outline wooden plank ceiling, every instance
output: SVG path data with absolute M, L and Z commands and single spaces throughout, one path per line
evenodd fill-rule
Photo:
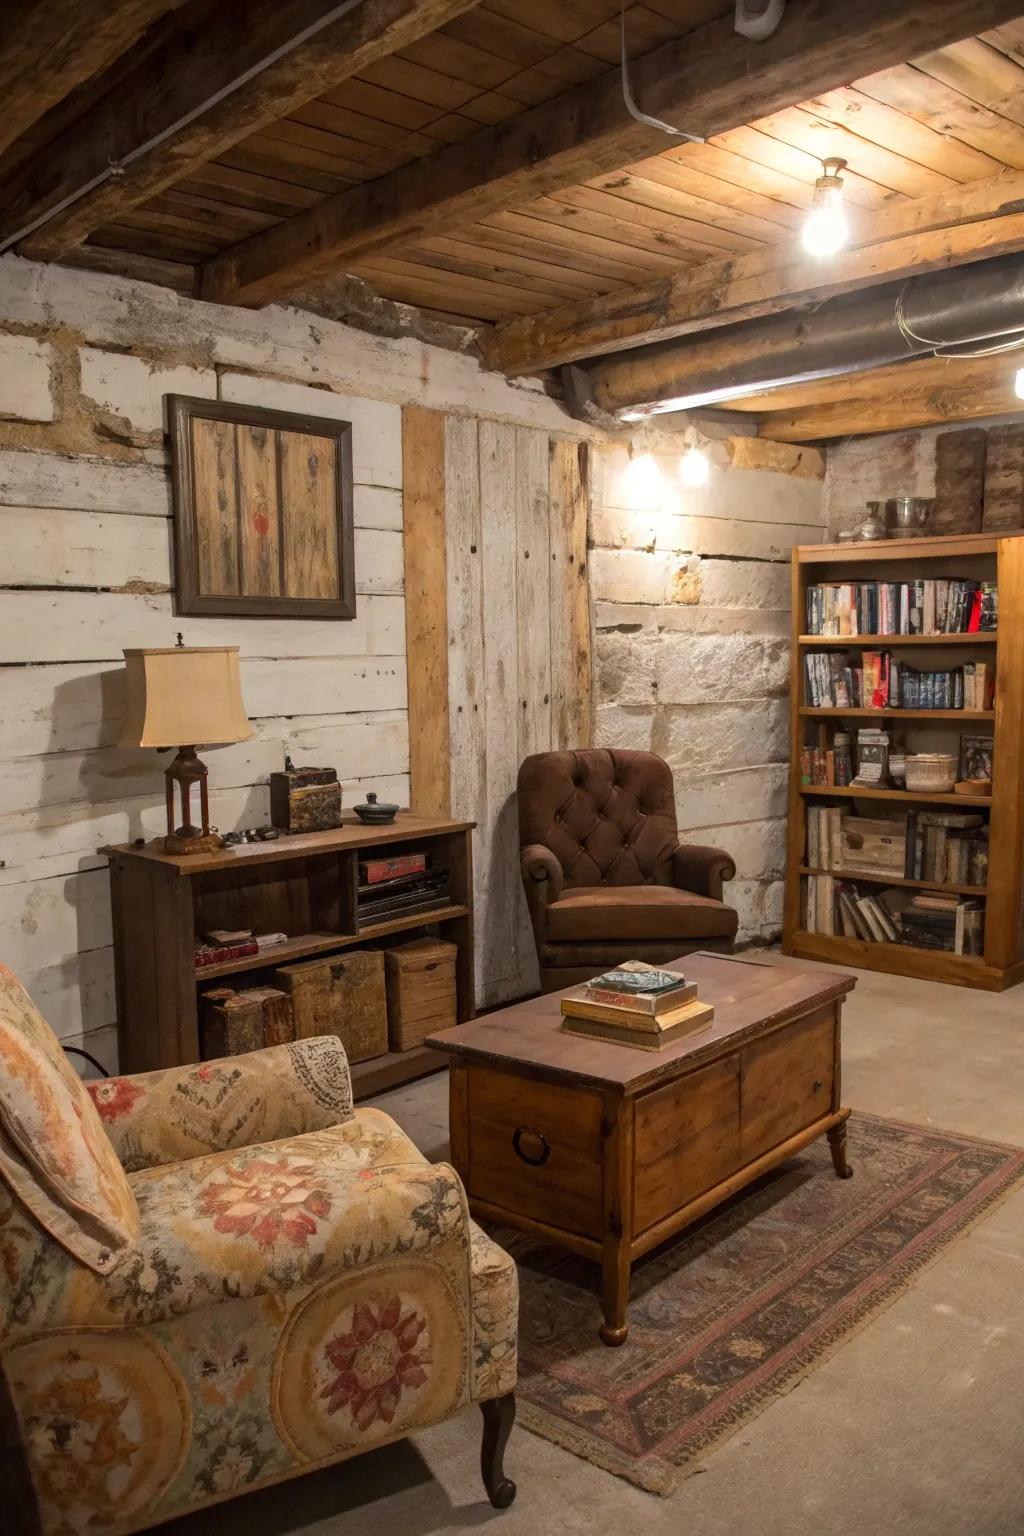
M 649 158 L 454 227 L 430 227 L 417 238 L 358 255 L 345 267 L 381 294 L 466 326 L 496 326 L 620 293 L 715 262 L 726 262 L 792 239 L 809 205 L 823 156 L 847 159 L 846 194 L 853 228 L 901 202 L 957 197 L 965 185 L 1024 170 L 1024 20 L 1009 20 L 989 31 L 881 70 L 695 144 L 673 143 Z M 219 253 L 348 189 L 386 176 L 431 155 L 615 70 L 619 59 L 618 0 L 487 0 L 481 4 L 450 7 L 450 19 L 233 143 L 139 203 L 128 202 L 61 258 L 147 276 L 191 292 L 196 270 Z M 737 402 L 785 435 L 853 430 L 864 412 L 837 410 L 837 401 L 870 396 L 872 375 L 863 374 L 852 397 L 836 381 Z M 636 57 L 732 13 L 734 0 L 644 0 L 626 12 L 631 52 Z M 157 13 L 177 6 L 135 3 L 124 28 L 126 46 Z M 904 365 L 909 395 L 925 396 L 935 364 Z M 9 175 L 17 184 L 18 143 L 0 163 L 0 212 Z M 27 132 L 24 145 L 39 152 L 47 135 L 38 127 Z M 18 247 L 28 253 L 48 235 L 45 227 Z M 56 105 L 54 131 L 76 115 Z M 88 85 L 79 85 L 79 111 L 89 105 Z

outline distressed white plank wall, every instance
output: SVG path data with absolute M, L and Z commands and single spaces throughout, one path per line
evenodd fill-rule
M 118 748 L 123 647 L 170 644 L 179 628 L 187 644 L 239 643 L 245 703 L 257 730 L 252 742 L 209 751 L 212 820 L 224 830 L 269 819 L 267 778 L 286 756 L 337 765 L 350 803 L 370 790 L 409 803 L 402 537 L 401 404 L 417 400 L 434 408 L 500 418 L 485 430 L 507 444 L 520 427 L 564 430 L 574 426 L 536 386 L 513 388 L 468 357 L 409 340 L 387 341 L 293 310 L 242 311 L 201 304 L 147 285 L 6 258 L 0 262 L 0 719 L 0 957 L 21 975 L 57 1031 L 112 1061 L 114 1011 L 108 878 L 99 846 L 162 830 L 164 758 Z M 358 612 L 354 622 L 180 619 L 173 614 L 169 491 L 162 397 L 172 391 L 339 417 L 353 421 Z M 452 435 L 472 443 L 472 474 L 479 491 L 476 418 L 451 421 Z M 464 679 L 485 687 L 472 635 Z M 455 749 L 465 773 L 472 770 L 460 736 Z M 487 887 L 487 861 L 478 857 L 478 877 Z

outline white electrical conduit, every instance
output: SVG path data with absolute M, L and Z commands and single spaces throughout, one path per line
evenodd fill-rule
M 764 41 L 776 31 L 781 21 L 786 0 L 736 0 L 735 31 L 756 41 Z M 623 98 L 627 111 L 636 121 L 672 136 L 694 143 L 703 144 L 707 142 L 706 136 L 693 134 L 669 124 L 640 110 L 633 96 L 629 76 L 629 60 L 626 31 L 626 0 L 622 0 L 620 15 L 621 35 L 621 73 Z
M 894 316 L 898 329 L 905 340 L 931 347 L 933 356 L 940 360 L 977 359 L 1017 350 L 1024 347 L 1024 337 L 1019 336 L 1014 339 L 995 343 L 990 346 L 966 350 L 958 349 L 964 344 L 950 343 L 941 339 L 927 337 L 913 330 L 906 318 L 904 302 L 906 288 L 905 284 L 896 300 Z M 952 345 L 958 348 L 954 351 L 941 350 Z
M 15 246 L 53 218 L 111 179 L 124 174 L 126 167 L 142 157 L 237 91 L 270 67 L 357 7 L 361 0 L 344 0 L 234 79 L 162 130 L 107 166 L 104 170 L 59 201 L 30 223 L 0 242 L 0 254 Z

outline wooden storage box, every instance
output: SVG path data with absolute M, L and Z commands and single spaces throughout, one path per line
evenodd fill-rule
M 419 1046 L 427 1035 L 457 1024 L 456 966 L 457 948 L 455 944 L 432 938 L 422 938 L 390 948 L 386 953 L 389 1036 L 391 1049 L 397 1051 L 409 1050 Z
M 387 1052 L 387 1008 L 383 953 L 367 950 L 354 950 L 335 957 L 277 968 L 274 982 L 291 997 L 296 1039 L 332 1034 L 341 1038 L 350 1062 L 359 1062 Z

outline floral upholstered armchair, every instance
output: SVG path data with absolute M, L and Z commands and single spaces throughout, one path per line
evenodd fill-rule
M 449 1165 L 429 1165 L 395 1123 L 372 1108 L 353 1111 L 347 1060 L 335 1036 L 309 1040 L 194 1066 L 83 1085 L 15 976 L 0 966 L 0 1483 L 24 1514 L 19 1530 L 53 1536 L 125 1536 L 199 1507 L 332 1463 L 443 1420 L 476 1400 L 484 1413 L 482 1471 L 492 1504 L 504 1508 L 516 1491 L 502 1471 L 503 1450 L 515 1413 L 517 1286 L 513 1261 L 470 1221 L 462 1185 Z

